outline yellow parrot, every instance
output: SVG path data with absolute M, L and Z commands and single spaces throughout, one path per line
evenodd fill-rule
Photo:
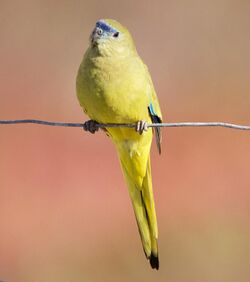
M 157 242 L 158 236 L 158 230 L 152 186 L 150 159 L 150 149 L 153 135 L 152 128 L 147 128 L 147 123 L 158 123 L 162 122 L 162 116 L 158 101 L 148 69 L 139 56 L 137 52 L 132 38 L 129 32 L 126 28 L 116 21 L 111 19 L 104 19 L 97 22 L 93 31 L 90 36 L 90 44 L 84 56 L 78 71 L 76 83 L 77 96 L 83 111 L 92 119 L 84 123 L 84 129 L 93 133 L 98 130 L 98 123 L 135 123 L 135 130 L 131 128 L 106 128 L 105 130 L 108 136 L 110 136 L 116 148 L 124 175 L 126 180 L 136 219 L 145 255 L 150 262 L 152 268 L 159 269 L 158 246 Z M 155 132 L 158 150 L 161 154 L 161 135 L 160 128 L 156 128 Z

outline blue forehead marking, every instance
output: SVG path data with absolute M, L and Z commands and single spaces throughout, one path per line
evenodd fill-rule
M 117 30 L 113 28 L 109 25 L 106 23 L 102 21 L 98 21 L 96 24 L 96 28 L 97 27 L 103 30 L 104 32 L 113 33 L 117 32 Z

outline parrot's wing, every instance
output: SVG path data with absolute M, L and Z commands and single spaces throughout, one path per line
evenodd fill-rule
M 154 89 L 153 83 L 147 67 L 144 63 L 144 65 L 146 70 L 146 72 L 148 75 L 148 80 L 150 84 L 151 91 L 150 92 L 150 104 L 148 108 L 152 123 L 162 123 L 162 116 L 158 100 L 156 93 Z M 159 154 L 161 154 L 161 147 L 162 137 L 161 130 L 159 127 L 155 127 L 154 130 L 156 138 L 156 142 Z
M 162 121 L 160 117 L 156 114 L 155 115 L 154 107 L 152 103 L 151 102 L 148 108 L 149 112 L 152 122 L 153 123 L 162 123 Z M 156 142 L 159 154 L 161 154 L 161 148 L 162 136 L 160 127 L 154 127 L 154 130 L 156 138 Z

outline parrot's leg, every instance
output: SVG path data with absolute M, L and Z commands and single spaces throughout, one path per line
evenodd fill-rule
M 97 125 L 99 124 L 95 121 L 93 120 L 89 120 L 87 121 L 83 124 L 83 128 L 84 130 L 89 132 L 93 134 L 100 129 L 99 128 Z
M 141 134 L 144 132 L 142 131 L 147 131 L 148 129 L 148 123 L 146 121 L 140 120 L 142 121 L 138 121 L 136 124 L 136 128 L 135 128 L 138 133 Z

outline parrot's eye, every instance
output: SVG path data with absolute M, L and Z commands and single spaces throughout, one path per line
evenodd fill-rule
M 113 35 L 113 37 L 117 38 L 119 36 L 119 32 L 115 32 Z
M 98 35 L 102 35 L 103 34 L 103 30 L 99 28 L 98 27 L 97 31 L 96 31 Z

